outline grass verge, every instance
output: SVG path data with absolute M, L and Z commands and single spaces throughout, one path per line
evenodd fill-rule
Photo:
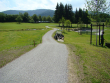
M 109 66 L 110 62 L 110 49 L 104 46 L 104 47 L 99 46 L 95 46 L 95 43 L 96 37 L 97 36 L 93 35 L 93 43 L 94 44 L 90 45 L 90 35 L 84 34 L 80 35 L 76 32 L 72 31 L 68 32 L 69 31 L 65 31 L 64 34 L 65 38 L 64 40 L 64 44 L 66 44 L 69 49 L 70 52 L 69 57 L 69 72 L 70 70 L 69 79 L 69 83 L 74 83 L 76 81 L 79 83 L 109 83 L 110 81 L 110 64 Z M 109 37 L 110 30 L 109 28 L 105 28 L 105 36 L 104 36 L 107 41 L 110 42 L 110 35 Z M 75 75 L 76 77 L 74 80 Z
M 0 34 L 0 68 L 7 64 L 9 62 L 20 56 L 25 53 L 34 48 L 34 44 L 33 39 L 35 42 L 36 46 L 41 43 L 42 37 L 47 31 L 48 31 L 52 29 L 46 29 L 45 26 L 47 26 L 51 24 L 52 23 L 48 24 L 50 23 L 45 24 L 47 23 L 36 24 L 24 23 L 23 23 L 19 25 L 20 24 L 12 23 L 0 23 L 0 31 L 1 29 Z M 36 30 L 30 30 L 30 29 L 34 29 L 32 28 L 36 28 Z M 20 30 L 22 29 L 27 29 L 29 30 Z M 26 28 L 23 26 L 27 26 Z

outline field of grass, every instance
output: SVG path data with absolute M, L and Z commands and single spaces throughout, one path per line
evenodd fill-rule
M 13 30 L 11 31 L 16 30 L 25 30 L 32 29 L 30 30 L 34 29 L 38 29 L 36 30 L 41 29 L 47 28 L 44 26 L 55 26 L 57 24 L 53 23 L 24 23 L 18 24 L 15 22 L 11 23 L 13 22 L 8 23 L 10 22 L 6 23 L 0 23 L 0 31 L 9 30 Z
M 98 46 L 96 46 L 96 35 L 93 35 L 92 44 L 91 46 L 90 44 L 90 35 L 88 34 L 84 34 L 80 35 L 76 32 L 72 31 L 69 31 L 69 32 L 65 30 L 63 34 L 64 34 L 65 38 L 64 39 L 64 44 L 66 44 L 70 52 L 69 53 L 69 57 L 68 61 L 69 67 L 70 70 L 68 71 L 70 72 L 69 79 L 70 82 L 68 83 L 73 83 L 76 81 L 78 81 L 80 83 L 109 83 L 110 81 L 110 48 Z M 41 42 L 42 37 L 46 32 L 50 30 L 51 29 L 46 29 L 45 25 L 46 26 L 49 26 L 54 28 L 54 27 L 58 26 L 58 24 L 52 23 L 37 23 L 39 24 L 23 23 L 19 24 L 15 23 L 0 23 L 0 67 L 4 66 L 5 65 L 9 62 L 13 60 L 21 55 L 34 48 L 33 41 L 34 40 L 35 40 L 36 46 Z M 106 27 L 104 37 L 107 42 L 110 42 L 110 28 L 108 27 Z M 73 24 L 72 26 L 77 28 L 77 24 Z M 74 78 L 74 77 L 77 77 L 75 81 Z M 97 27 L 93 27 L 94 29 Z M 60 27 L 56 27 L 59 28 L 60 30 Z
M 70 71 L 69 80 L 70 82 L 68 83 L 74 83 L 75 79 L 74 81 L 74 75 L 76 75 L 79 83 L 110 83 L 110 48 L 104 47 L 106 46 L 102 47 L 98 45 L 97 47 L 96 44 L 96 35 L 93 35 L 92 41 L 92 45 L 90 45 L 90 35 L 88 34 L 84 34 L 80 35 L 76 32 L 72 31 L 69 32 L 65 30 L 65 32 L 63 33 L 65 37 L 64 40 L 64 45 L 65 43 L 70 51 L 69 58 L 69 63 Z M 110 28 L 108 27 L 105 28 L 105 33 L 104 37 L 107 42 L 110 42 Z M 77 25 L 72 25 L 75 26 Z
M 51 25 L 54 26 L 56 25 L 53 23 L 40 23 L 38 24 L 24 23 L 19 24 L 15 23 L 0 23 L 0 67 L 4 66 L 5 65 L 9 62 L 13 60 L 26 52 L 32 49 L 33 47 L 34 49 L 34 44 L 33 40 L 35 41 L 36 45 L 37 46 L 40 42 L 41 44 L 42 36 L 48 31 L 52 29 L 46 29 L 46 27 L 44 27 L 49 25 L 50 27 Z

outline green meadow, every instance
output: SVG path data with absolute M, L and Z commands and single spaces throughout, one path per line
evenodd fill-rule
M 66 44 L 69 50 L 68 62 L 69 72 L 69 83 L 74 83 L 74 81 L 73 77 L 75 76 L 78 78 L 76 78 L 79 82 L 80 83 L 109 83 L 110 81 L 110 48 L 109 48 L 104 45 L 104 47 L 101 47 L 98 42 L 97 40 L 97 44 L 98 44 L 96 47 L 96 36 L 93 31 L 92 39 L 92 43 L 90 46 L 90 33 L 84 33 L 81 35 L 78 34 L 78 32 L 72 31 L 68 31 L 64 30 L 63 33 L 64 37 L 64 44 Z M 36 46 L 42 42 L 42 36 L 48 31 L 52 29 L 50 28 L 51 29 L 46 29 L 45 25 L 53 28 L 55 27 L 58 28 L 59 30 L 61 27 L 56 27 L 59 24 L 51 23 L 39 23 L 35 24 L 29 23 L 23 23 L 19 24 L 15 23 L 0 23 L 0 67 L 1 67 L 5 65 L 9 62 L 20 56 L 25 53 L 34 48 L 34 44 L 33 39 L 35 42 Z M 109 42 L 110 44 L 110 29 L 109 27 L 105 27 L 105 32 L 104 37 L 106 41 L 104 42 Z M 71 25 L 75 28 L 77 28 L 77 24 L 75 24 Z M 97 27 L 93 27 L 94 29 Z M 89 25 L 88 25 L 89 27 L 91 26 Z M 54 34 L 53 35 L 54 37 Z
M 74 80 L 72 76 L 76 75 L 80 83 L 109 83 L 110 81 L 110 48 L 109 48 L 104 45 L 104 47 L 101 47 L 98 42 L 100 41 L 97 41 L 97 45 L 98 44 L 96 47 L 96 36 L 94 33 L 92 36 L 92 43 L 90 46 L 90 33 L 84 33 L 81 35 L 78 34 L 78 32 L 70 31 L 69 32 L 65 30 L 63 34 L 64 34 L 65 38 L 64 39 L 64 44 L 66 44 L 70 52 L 69 53 L 69 64 L 68 62 L 70 70 L 68 71 L 70 72 L 69 79 L 69 83 L 74 83 Z M 109 27 L 105 27 L 105 32 L 104 37 L 106 41 L 104 42 L 109 42 L 110 44 L 110 29 Z M 72 25 L 75 26 L 76 26 L 76 24 Z M 94 29 L 97 27 L 93 27 Z M 99 40 L 99 35 L 98 38 Z
M 23 23 L 19 24 L 15 23 L 0 23 L 0 67 L 1 67 L 5 65 L 9 62 L 13 60 L 21 55 L 34 48 L 34 42 L 32 41 L 35 41 L 35 46 L 36 46 L 42 42 L 42 36 L 48 31 L 52 29 L 46 29 L 46 27 L 44 27 L 49 25 L 49 26 L 53 25 L 52 26 L 56 24 L 48 23 L 36 23 L 38 24 L 34 23 L 36 24 L 32 23 L 34 24 L 30 23 Z

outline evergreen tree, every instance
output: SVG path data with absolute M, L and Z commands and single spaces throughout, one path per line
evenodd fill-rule
M 54 15 L 54 21 L 57 23 L 59 20 L 59 4 L 57 3 L 56 9 Z
M 88 12 L 87 8 L 85 14 L 85 25 L 86 23 L 88 28 L 88 24 L 92 23 L 91 22 Z
M 58 13 L 59 11 L 59 17 L 58 22 L 63 16 L 64 18 L 65 13 L 64 10 L 64 6 L 61 2 L 60 4 L 59 9 Z
M 71 20 L 71 28 L 72 26 L 73 20 L 76 20 L 74 18 L 74 14 L 72 10 L 72 5 L 68 5 L 69 10 L 68 8 L 69 12 L 69 17 L 68 15 L 70 22 Z
M 86 19 L 86 14 L 83 8 L 82 20 L 84 24 L 86 24 L 86 20 L 85 17 Z
M 5 22 L 5 17 L 6 17 L 4 13 L 0 13 L 0 22 Z
M 68 19 L 68 11 L 69 13 L 68 9 L 68 5 L 66 3 L 65 8 L 65 17 L 64 15 L 65 19 Z
M 78 23 L 79 18 L 79 14 L 77 10 L 77 9 L 76 7 L 75 18 L 75 23 Z
M 60 20 L 60 18 L 61 20 L 63 16 L 66 20 L 70 20 L 73 24 L 74 17 L 74 14 L 72 10 L 72 5 L 67 5 L 66 3 L 65 7 L 61 2 L 59 6 L 58 2 L 56 8 L 54 15 L 54 21 L 58 23 Z
M 82 22 L 83 18 L 81 17 L 83 17 L 83 13 L 81 8 L 79 8 L 79 19 L 80 17 Z

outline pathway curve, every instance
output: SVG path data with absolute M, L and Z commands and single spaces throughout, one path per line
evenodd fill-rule
M 51 36 L 52 34 L 56 29 L 55 29 L 48 32 L 43 36 L 43 41 L 41 45 L 40 43 L 37 47 L 30 51 L 20 57 L 9 63 L 5 66 L 0 69 L 0 83 L 67 83 L 68 79 L 68 73 L 67 62 L 68 54 L 66 46 L 64 44 L 60 44 L 55 41 Z

